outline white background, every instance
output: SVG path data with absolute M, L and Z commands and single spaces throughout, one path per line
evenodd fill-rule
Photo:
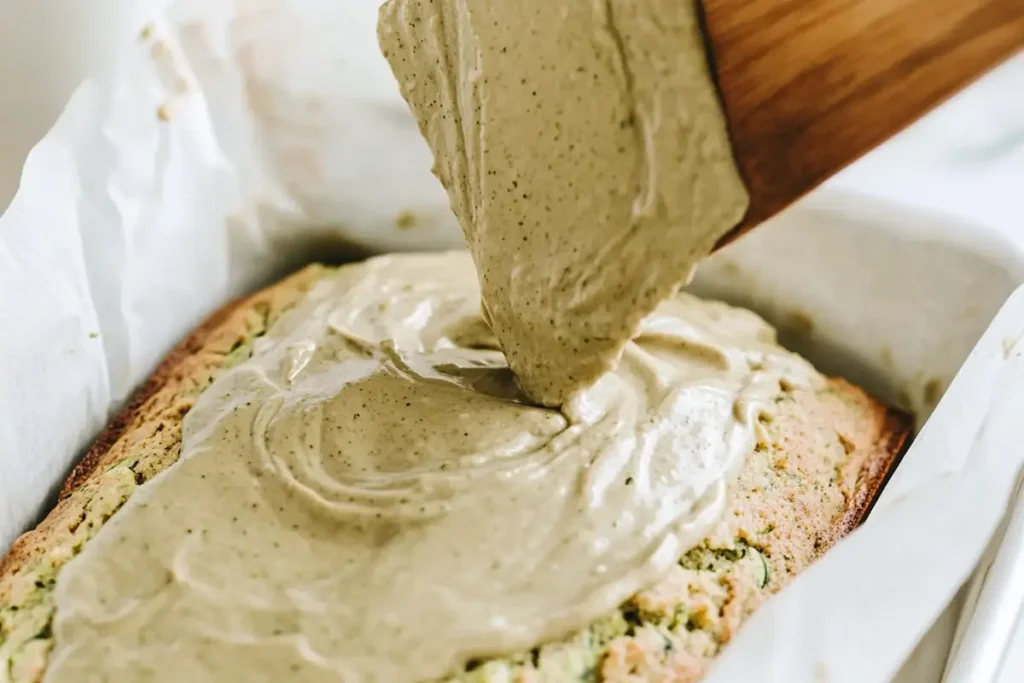
M 10 0 L 0 3 L 0 83 L 4 91 L 0 99 L 0 205 L 0 210 L 6 208 L 14 194 L 25 157 L 30 149 L 50 128 L 73 90 L 86 75 L 94 72 L 112 59 L 117 49 L 139 31 L 146 18 L 165 3 L 161 0 Z

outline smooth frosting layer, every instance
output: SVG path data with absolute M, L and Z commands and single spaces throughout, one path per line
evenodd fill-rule
M 725 122 L 707 64 L 696 0 L 388 0 L 380 10 L 380 44 L 435 156 L 435 171 L 446 188 L 479 272 L 486 315 L 526 393 L 544 405 L 560 405 L 612 367 L 644 318 L 691 277 L 697 264 L 723 235 L 738 224 L 747 208 L 747 194 L 734 164 Z
M 103 681 L 416 681 L 442 675 L 469 659 L 526 648 L 582 627 L 651 583 L 706 534 L 723 507 L 728 481 L 755 444 L 759 416 L 769 414 L 781 382 L 814 384 L 820 378 L 806 362 L 776 346 L 772 329 L 753 313 L 679 294 L 659 305 L 625 347 L 620 365 L 559 409 L 539 407 L 523 395 L 481 314 L 479 281 L 468 253 L 383 257 L 342 269 L 322 282 L 256 344 L 254 357 L 220 376 L 186 417 L 182 459 L 139 491 L 60 574 L 57 590 L 56 645 L 45 680 L 53 682 Z

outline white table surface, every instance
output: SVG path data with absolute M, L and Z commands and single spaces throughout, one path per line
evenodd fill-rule
M 1020 55 L 920 122 L 832 179 L 832 184 L 935 211 L 957 215 L 974 224 L 1004 232 L 1016 239 L 1024 250 L 1024 54 Z M 0 77 L 5 85 L 5 97 L 0 104 L 0 124 L 6 132 L 0 144 L 0 212 L 5 208 L 15 189 L 25 153 L 53 122 L 74 86 L 90 71 L 112 58 L 119 41 L 132 38 L 147 15 L 166 0 L 95 0 L 76 10 L 66 3 L 38 0 L 32 3 L 9 3 L 0 8 Z M 1016 641 L 1000 683 L 1018 683 L 1024 679 L 1024 629 L 1019 629 Z

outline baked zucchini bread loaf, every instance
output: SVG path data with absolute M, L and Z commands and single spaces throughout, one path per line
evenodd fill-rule
M 469 682 L 500 681 L 697 681 L 751 612 L 859 523 L 909 435 L 909 421 L 839 378 L 807 388 L 782 383 L 773 399 L 775 406 L 771 418 L 761 416 L 756 446 L 730 481 L 724 514 L 706 537 L 683 554 L 656 585 L 638 593 L 586 627 L 541 646 L 507 656 L 466 661 L 444 680 Z M 54 645 L 55 590 L 61 571 L 141 487 L 180 458 L 183 421 L 207 386 L 253 356 L 255 343 L 333 269 L 312 265 L 271 288 L 223 308 L 173 351 L 99 439 L 67 480 L 56 507 L 37 528 L 20 537 L 0 565 L 0 683 L 27 683 L 42 680 Z

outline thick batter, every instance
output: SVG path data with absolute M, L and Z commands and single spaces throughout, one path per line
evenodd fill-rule
M 435 155 L 435 171 L 447 190 L 479 272 L 487 319 L 527 394 L 545 405 L 559 405 L 611 368 L 645 316 L 690 278 L 696 265 L 742 217 L 747 207 L 747 194 L 735 168 L 724 121 L 706 61 L 696 0 L 389 0 L 381 11 L 380 43 Z
M 480 313 L 477 277 L 468 253 L 380 258 L 333 275 L 259 341 L 256 355 L 211 385 L 186 418 L 182 460 L 138 491 L 61 575 L 57 590 L 56 643 L 47 682 L 416 681 L 442 675 L 472 657 L 515 651 L 566 634 L 594 620 L 661 576 L 719 517 L 730 476 L 754 447 L 758 414 L 771 410 L 780 382 L 814 383 L 818 376 L 805 362 L 774 345 L 772 329 L 752 313 L 679 295 L 663 303 L 626 346 L 620 367 L 574 397 L 561 411 L 532 405 L 522 395 Z

